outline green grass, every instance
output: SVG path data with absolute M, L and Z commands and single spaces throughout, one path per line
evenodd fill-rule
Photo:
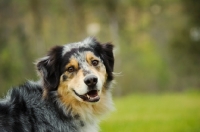
M 113 100 L 115 101 L 116 111 L 109 115 L 106 119 L 102 121 L 101 126 L 101 132 L 200 132 L 200 94 L 189 94 L 183 93 L 185 94 L 175 94 L 153 95 L 146 94 L 142 95 L 133 95 Z

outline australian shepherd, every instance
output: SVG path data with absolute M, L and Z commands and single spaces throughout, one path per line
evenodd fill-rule
M 113 68 L 114 64 L 113 45 L 109 43 L 101 44 L 95 38 L 89 37 L 82 41 L 52 48 L 47 55 L 47 56 L 40 59 L 36 62 L 37 69 L 41 79 L 36 82 L 29 81 L 24 84 L 14 88 L 9 91 L 5 98 L 0 100 L 0 131 L 3 132 L 98 132 L 98 124 L 102 116 L 106 114 L 109 111 L 113 109 L 113 105 L 111 95 L 111 89 L 110 89 L 113 78 Z

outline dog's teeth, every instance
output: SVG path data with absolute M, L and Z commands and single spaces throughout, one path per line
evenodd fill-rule
M 87 93 L 87 98 L 90 99 L 90 97 Z

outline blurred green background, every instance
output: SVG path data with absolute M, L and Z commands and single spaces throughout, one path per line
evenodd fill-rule
M 96 36 L 99 41 L 104 42 L 112 42 L 115 46 L 115 75 L 116 82 L 113 89 L 114 99 L 116 103 L 116 111 L 103 121 L 101 125 L 102 131 L 116 132 L 121 131 L 127 132 L 134 131 L 157 132 L 179 131 L 200 132 L 200 23 L 200 1 L 196 0 L 103 0 L 99 1 L 95 0 L 62 0 L 58 1 L 48 0 L 0 0 L 0 96 L 3 96 L 10 87 L 21 84 L 27 80 L 36 80 L 38 79 L 33 62 L 37 59 L 44 56 L 51 47 L 55 45 L 59 45 L 82 40 L 88 36 Z

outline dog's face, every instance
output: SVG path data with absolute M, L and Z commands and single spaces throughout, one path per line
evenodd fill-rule
M 42 76 L 43 80 L 44 87 L 44 91 L 48 94 L 56 90 L 63 100 L 67 100 L 69 98 L 73 98 L 79 101 L 90 102 L 98 102 L 101 97 L 102 91 L 107 89 L 109 84 L 112 81 L 113 77 L 112 71 L 113 72 L 114 59 L 112 51 L 113 47 L 110 43 L 105 44 L 101 44 L 93 38 L 88 38 L 83 41 L 78 43 L 66 44 L 68 45 L 54 47 L 49 53 L 47 57 L 42 58 L 37 64 L 38 69 Z
M 64 64 L 64 68 L 62 74 L 60 78 L 60 86 L 61 86 L 59 90 L 60 92 L 62 89 L 62 94 L 66 89 L 69 92 L 74 93 L 71 95 L 74 95 L 78 100 L 82 101 L 94 102 L 99 101 L 101 92 L 107 78 L 106 68 L 105 67 L 101 58 L 95 55 L 90 51 L 85 50 L 87 51 L 77 52 L 73 53 L 66 64 Z

